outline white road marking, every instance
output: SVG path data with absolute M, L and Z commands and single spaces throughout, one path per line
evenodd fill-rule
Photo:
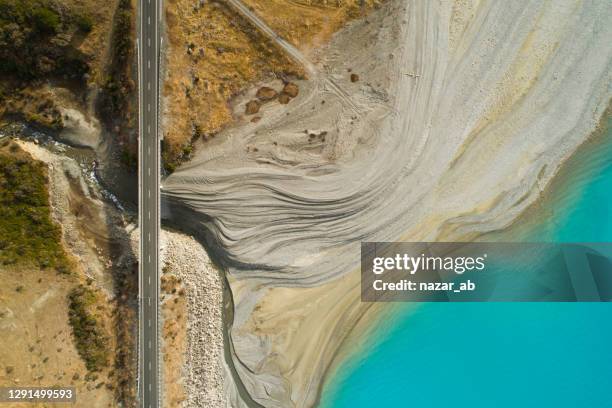
M 155 57 L 157 65 L 157 58 L 159 58 L 159 54 L 155 54 L 161 46 L 161 43 L 157 33 L 157 22 L 155 18 L 156 9 L 149 9 L 145 14 L 147 17 L 147 25 L 150 26 L 153 19 L 155 34 L 155 41 L 152 41 L 151 35 L 147 36 L 147 44 L 148 48 L 147 53 Z M 158 398 L 152 394 L 152 386 L 153 382 L 152 377 L 154 380 L 153 371 L 152 359 L 151 357 L 148 362 L 148 372 L 146 376 L 148 378 L 148 382 L 147 386 L 149 394 L 148 398 L 154 401 Z M 147 94 L 143 91 L 141 91 L 141 96 L 144 100 L 145 96 L 158 96 L 157 91 L 153 92 L 151 82 L 156 82 L 158 75 L 156 71 L 148 73 L 150 74 L 150 80 L 148 77 L 146 87 L 149 93 Z M 162 1 L 158 0 L 158 3 L 151 3 L 151 0 L 147 0 L 147 3 L 151 6 L 155 7 L 156 4 L 159 7 L 158 16 L 159 21 L 162 22 L 163 5 Z M 141 56 L 143 57 L 138 59 L 140 60 L 139 69 L 146 58 L 147 62 L 147 69 L 151 70 L 152 68 L 156 68 L 156 66 L 152 66 L 151 59 L 147 59 L 147 56 Z M 151 198 L 151 189 L 142 184 L 142 188 L 147 188 L 147 195 L 150 200 Z M 151 135 L 151 123 L 147 123 L 147 135 Z M 151 114 L 152 110 L 151 103 L 147 103 L 147 112 Z M 151 279 L 152 279 L 149 273 L 148 276 L 148 282 L 149 288 L 152 288 Z M 148 349 L 151 350 L 153 345 L 151 338 L 148 341 Z M 152 265 L 151 255 L 149 252 L 147 257 L 149 265 Z M 147 173 L 148 177 L 151 177 L 151 167 L 147 166 Z M 150 329 L 152 326 L 152 319 L 147 319 L 147 324 Z M 147 151 L 148 157 L 151 157 L 151 150 L 150 146 L 147 146 Z M 152 307 L 152 303 L 151 297 L 147 297 L 149 307 Z M 151 235 L 148 231 L 147 237 L 149 244 L 151 241 Z M 148 220 L 151 220 L 151 213 L 148 209 L 147 214 Z M 141 27 L 141 33 L 140 38 L 144 37 L 143 32 Z M 148 407 L 151 408 L 152 404 L 148 402 Z M 152 357 L 156 359 L 156 354 Z M 144 78 L 140 84 L 142 85 Z M 144 2 L 140 3 L 144 5 Z M 144 90 L 144 87 L 140 88 Z M 144 104 L 140 105 L 144 107 Z M 153 122 L 154 125 L 157 122 Z M 142 21 L 144 21 L 143 17 Z M 150 333 L 150 331 L 146 333 Z

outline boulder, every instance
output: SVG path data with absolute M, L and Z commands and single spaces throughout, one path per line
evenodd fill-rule
M 299 92 L 299 88 L 297 84 L 291 82 L 287 82 L 289 83 L 286 83 L 283 89 L 282 93 L 287 95 L 292 98 L 296 97 L 297 96 Z
M 280 94 L 278 98 L 279 103 L 284 104 L 288 104 L 291 99 L 291 97 L 287 94 L 283 92 L 283 93 Z
M 278 94 L 277 91 L 269 87 L 263 87 L 259 88 L 256 94 L 256 96 L 259 100 L 264 101 L 269 101 L 277 97 Z
M 256 113 L 260 111 L 259 110 L 261 105 L 259 101 L 255 100 L 252 100 L 247 103 L 245 108 L 245 112 L 247 115 L 251 115 Z

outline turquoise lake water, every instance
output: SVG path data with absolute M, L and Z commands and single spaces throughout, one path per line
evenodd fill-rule
M 331 374 L 323 389 L 320 405 L 325 408 L 398 407 L 543 408 L 612 407 L 612 305 L 605 303 L 429 303 L 417 305 L 402 304 L 375 329 L 366 346 L 343 361 Z M 583 146 L 570 160 L 551 185 L 543 200 L 508 231 L 491 239 L 551 242 L 612 242 L 612 131 L 608 132 Z

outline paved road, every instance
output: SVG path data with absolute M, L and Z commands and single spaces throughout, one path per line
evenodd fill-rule
M 139 400 L 142 408 L 156 408 L 161 405 L 159 399 L 158 321 L 159 267 L 158 261 L 160 220 L 159 213 L 160 144 L 158 136 L 158 105 L 159 89 L 158 85 L 160 37 L 159 30 L 159 12 L 161 5 L 160 0 L 140 0 L 139 10 L 140 18 L 138 42 L 139 102 L 140 107 L 139 118 L 139 215 L 141 236 L 140 245 L 139 284 L 140 297 L 139 344 Z

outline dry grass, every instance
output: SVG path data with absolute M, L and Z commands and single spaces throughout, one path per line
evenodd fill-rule
M 165 108 L 165 147 L 164 158 L 166 166 L 170 171 L 180 158 L 189 157 L 191 140 L 201 136 L 205 138 L 212 137 L 233 119 L 227 100 L 255 82 L 274 76 L 303 76 L 303 71 L 281 52 L 275 45 L 222 3 L 208 1 L 201 6 L 191 0 L 169 0 L 166 4 L 166 19 L 167 35 L 170 45 L 166 63 L 167 78 L 164 86 Z
M 3 333 L 0 337 L 0 386 L 74 386 L 78 397 L 76 406 L 85 407 L 100 407 L 117 406 L 114 402 L 113 380 L 109 370 L 95 373 L 89 373 L 76 347 L 68 317 L 69 310 L 68 295 L 75 286 L 74 277 L 48 273 L 35 268 L 19 267 L 0 267 L 0 323 L 3 328 Z M 44 406 L 42 404 L 7 404 L 12 407 Z
M 162 285 L 161 289 L 163 294 L 162 303 L 163 335 L 164 399 L 165 397 L 164 405 L 168 407 L 180 407 L 182 402 L 186 399 L 185 391 L 182 384 L 184 357 L 187 345 L 187 308 L 183 285 L 176 276 L 165 273 L 162 277 Z
M 60 228 L 52 218 L 48 187 L 48 170 L 42 162 L 35 160 L 14 142 L 3 140 L 0 155 L 4 178 L 0 176 L 0 194 L 3 207 L 7 210 L 5 217 L 10 223 L 9 228 L 0 228 L 8 245 L 2 245 L 1 254 L 16 261 L 3 263 L 0 267 L 0 324 L 3 328 L 3 334 L 0 338 L 0 386 L 31 384 L 43 386 L 70 385 L 76 388 L 81 406 L 108 406 L 114 404 L 117 373 L 113 373 L 108 360 L 115 353 L 117 345 L 110 333 L 114 330 L 112 311 L 107 298 L 93 286 L 80 285 L 84 266 L 70 251 L 66 251 Z M 56 269 L 63 265 L 73 273 L 55 273 L 50 270 L 54 265 Z M 79 293 L 88 293 L 86 297 L 74 296 Z M 18 250 L 14 252 L 11 248 L 16 245 Z
M 349 20 L 363 16 L 373 9 L 380 6 L 384 0 L 337 0 L 333 1 L 321 0 L 306 1 L 302 0 L 293 1 L 289 0 L 242 0 L 281 36 L 299 48 L 305 51 L 315 48 L 327 42 L 333 33 L 337 31 Z
M 8 231 L 28 233 L 22 236 L 11 235 L 1 228 L 4 238 L 9 240 L 9 246 L 1 245 L 0 256 L 10 256 L 16 262 L 0 262 L 0 325 L 6 329 L 0 341 L 0 385 L 14 385 L 33 384 L 48 386 L 56 384 L 74 385 L 79 395 L 79 406 L 118 406 L 119 401 L 126 407 L 134 406 L 134 345 L 133 330 L 135 318 L 130 302 L 135 298 L 136 288 L 134 270 L 123 273 L 121 268 L 114 269 L 117 290 L 115 298 L 111 299 L 105 290 L 104 279 L 85 279 L 85 272 L 93 262 L 99 262 L 109 270 L 113 266 L 105 261 L 120 249 L 108 233 L 102 208 L 84 194 L 79 184 L 66 175 L 70 185 L 68 191 L 61 191 L 70 197 L 68 206 L 64 207 L 53 198 L 50 206 L 49 191 L 54 198 L 62 187 L 55 176 L 63 171 L 58 167 L 47 167 L 12 141 L 4 139 L 0 145 L 0 163 L 5 167 L 4 178 L 0 176 L 0 194 L 10 222 Z M 97 252 L 93 259 L 74 245 L 76 237 Z M 58 259 L 66 263 L 70 261 L 70 273 L 56 273 L 50 269 L 59 266 Z M 78 237 L 70 232 L 74 230 L 67 218 L 73 217 L 78 227 Z M 62 219 L 62 228 L 57 224 L 56 219 Z M 12 249 L 15 243 L 19 244 L 15 253 Z

